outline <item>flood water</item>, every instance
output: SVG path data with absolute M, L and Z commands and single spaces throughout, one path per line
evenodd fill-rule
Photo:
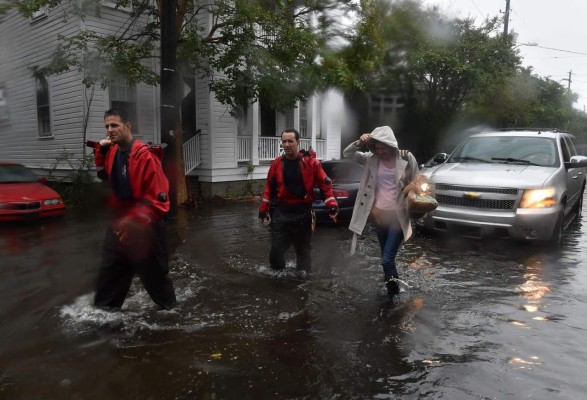
M 180 211 L 177 225 L 170 226 L 171 272 L 179 300 L 178 308 L 166 312 L 156 308 L 137 279 L 121 312 L 106 312 L 91 307 L 93 284 L 99 263 L 100 247 L 107 221 L 100 213 L 90 216 L 72 214 L 53 222 L 0 226 L 0 399 L 513 399 L 584 399 L 587 325 L 587 263 L 582 255 L 586 253 L 587 224 L 574 223 L 565 236 L 566 243 L 560 251 L 550 252 L 541 246 L 459 240 L 418 234 L 402 250 L 398 258 L 400 275 L 407 285 L 393 304 L 386 300 L 376 238 L 369 228 L 360 239 L 356 256 L 348 257 L 351 235 L 345 227 L 319 227 L 313 240 L 314 272 L 310 277 L 296 274 L 291 251 L 285 272 L 275 273 L 268 268 L 269 228 L 258 223 L 256 201 Z

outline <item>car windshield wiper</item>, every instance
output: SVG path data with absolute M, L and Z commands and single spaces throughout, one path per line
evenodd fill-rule
M 466 161 L 476 161 L 486 163 L 491 163 L 491 161 L 479 158 L 471 157 L 467 156 L 464 156 L 460 157 L 454 157 L 456 158 L 449 160 L 453 162 Z
M 510 163 L 514 163 L 526 165 L 531 165 L 538 166 L 539 164 L 534 163 L 530 161 L 522 159 L 510 158 L 505 158 L 493 157 L 492 160 L 499 161 L 504 161 Z

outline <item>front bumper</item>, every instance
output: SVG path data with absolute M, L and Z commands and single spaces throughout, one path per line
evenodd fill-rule
M 547 241 L 551 238 L 559 216 L 560 206 L 537 209 L 518 209 L 514 211 L 493 211 L 444 206 L 440 205 L 435 211 L 416 221 L 417 226 L 432 231 L 440 231 L 472 238 L 495 237 L 532 241 Z
M 30 221 L 44 218 L 49 217 L 54 217 L 64 215 L 66 210 L 64 206 L 60 205 L 49 208 L 44 208 L 33 210 L 22 210 L 18 211 L 14 210 L 0 210 L 0 222 L 17 221 Z

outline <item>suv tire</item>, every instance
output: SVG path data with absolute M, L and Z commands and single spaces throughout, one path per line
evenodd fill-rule
M 551 248 L 556 249 L 560 248 L 562 242 L 562 238 L 564 230 L 564 220 L 566 204 L 562 202 L 558 218 L 549 243 Z
M 578 223 L 580 222 L 582 217 L 583 201 L 585 187 L 582 188 L 579 199 L 577 203 L 576 215 L 575 222 Z

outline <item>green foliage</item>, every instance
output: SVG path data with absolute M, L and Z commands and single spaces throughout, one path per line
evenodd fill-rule
M 481 27 L 474 27 L 472 20 L 455 20 L 438 23 L 445 35 L 431 36 L 416 42 L 411 52 L 407 53 L 406 64 L 401 82 L 405 93 L 418 92 L 423 101 L 422 107 L 450 118 L 460 110 L 464 103 L 478 92 L 484 91 L 505 81 L 515 73 L 515 69 L 520 61 L 516 54 L 512 52 L 509 40 L 497 35 L 498 29 L 497 19 L 486 21 Z
M 357 23 L 352 30 L 345 32 L 340 36 L 348 43 L 344 47 L 337 49 L 327 49 L 324 53 L 323 69 L 325 73 L 327 84 L 341 88 L 345 93 L 362 92 L 367 92 L 375 89 L 377 80 L 374 79 L 380 69 L 386 54 L 386 43 L 382 33 L 381 9 L 378 4 L 370 0 L 361 0 L 360 5 L 361 12 Z
M 49 179 L 54 182 L 59 186 L 59 191 L 64 201 L 68 207 L 77 207 L 88 206 L 88 201 L 96 198 L 92 196 L 95 179 L 94 160 L 93 155 L 85 155 L 78 159 L 74 158 L 74 155 L 63 149 L 52 165 L 49 172 Z M 64 165 L 65 169 L 71 171 L 65 176 L 56 176 L 55 172 L 59 167 Z
M 504 83 L 480 94 L 471 104 L 468 110 L 469 118 L 497 127 L 543 127 L 558 128 L 582 135 L 582 132 L 587 132 L 587 127 L 584 114 L 573 108 L 573 104 L 576 100 L 576 96 L 558 82 L 533 74 L 531 68 L 520 68 L 517 74 Z
M 34 12 L 38 11 L 40 8 L 44 7 L 53 8 L 59 5 L 63 0 L 9 0 L 3 2 L 4 4 L 0 5 L 0 13 L 5 13 L 9 10 L 15 8 L 19 10 L 24 16 L 28 17 L 32 16 Z
M 246 173 L 246 177 L 250 177 L 250 179 L 252 179 L 255 168 L 255 165 L 250 162 L 247 165 Z
M 510 36 L 502 36 L 498 18 L 487 20 L 477 27 L 470 19 L 451 19 L 440 13 L 437 8 L 425 8 L 419 1 L 407 0 L 390 2 L 385 0 L 365 0 L 363 9 L 371 11 L 362 15 L 359 27 L 360 34 L 354 36 L 361 41 L 352 43 L 354 53 L 347 49 L 340 52 L 345 66 L 352 64 L 362 65 L 361 70 L 364 75 L 354 79 L 365 83 L 353 87 L 365 93 L 354 97 L 385 94 L 401 95 L 406 103 L 402 111 L 403 123 L 395 128 L 403 145 L 412 149 L 421 157 L 429 157 L 433 152 L 440 135 L 451 122 L 465 112 L 469 103 L 481 93 L 493 90 L 514 75 L 521 59 L 512 49 Z M 372 128 L 370 119 L 362 122 L 367 130 Z M 354 54 L 349 58 L 344 57 L 348 54 Z

